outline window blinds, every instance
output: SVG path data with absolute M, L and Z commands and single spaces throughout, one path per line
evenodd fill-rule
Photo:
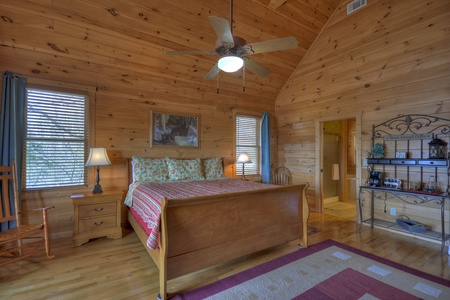
M 236 118 L 236 159 L 242 153 L 247 152 L 252 163 L 245 164 L 245 175 L 260 175 L 260 128 L 261 118 L 251 116 L 237 115 Z M 236 172 L 236 176 L 242 176 L 242 168 L 238 165 Z
M 88 130 L 87 115 L 87 97 L 83 95 L 34 89 L 28 89 L 27 102 L 27 130 L 25 150 L 25 168 L 26 188 L 30 189 L 69 186 L 79 186 L 87 183 L 87 171 L 84 165 L 87 153 Z

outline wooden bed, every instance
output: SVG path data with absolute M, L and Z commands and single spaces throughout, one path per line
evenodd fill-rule
M 146 245 L 147 235 L 129 211 L 128 216 L 129 221 L 148 252 L 160 270 L 160 299 L 167 299 L 167 281 L 174 278 L 271 247 L 297 239 L 302 247 L 307 247 L 307 222 L 309 211 L 305 195 L 307 184 L 298 185 L 246 192 L 242 192 L 198 197 L 168 201 L 163 199 L 161 208 L 160 241 L 160 247 L 157 251 L 149 249 Z

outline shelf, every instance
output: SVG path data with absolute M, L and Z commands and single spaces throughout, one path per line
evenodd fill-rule
M 364 223 L 375 226 L 376 227 L 383 228 L 391 230 L 408 234 L 412 236 L 415 236 L 428 239 L 431 240 L 435 240 L 439 242 L 445 241 L 449 239 L 450 235 L 446 235 L 444 239 L 443 240 L 442 233 L 434 231 L 428 230 L 424 233 L 416 233 L 410 232 L 406 230 L 399 226 L 394 222 L 378 219 L 374 219 L 372 224 L 372 219 L 367 219 L 369 220 L 364 220 L 363 223 Z
M 386 158 L 367 158 L 367 163 L 369 164 L 388 165 L 397 165 L 418 166 L 445 167 L 449 166 L 449 160 L 447 159 L 408 159 Z
M 417 161 L 417 164 L 423 166 L 432 166 L 445 167 L 449 165 L 449 160 L 445 159 L 437 160 L 438 159 L 431 160 L 433 159 L 422 159 Z
M 391 159 L 390 162 L 391 165 L 416 165 L 417 163 L 418 162 L 414 159 Z
M 384 164 L 389 165 L 391 161 L 390 159 L 378 158 L 367 158 L 367 163 L 370 164 Z
M 447 136 L 450 128 L 450 120 L 430 115 L 412 114 L 408 115 L 401 115 L 372 126 L 371 149 L 375 149 L 379 144 L 383 145 L 383 150 L 390 150 L 383 153 L 391 157 L 367 158 L 368 179 L 366 184 L 386 184 L 382 186 L 360 186 L 358 199 L 360 232 L 363 224 L 368 224 L 394 232 L 425 239 L 441 242 L 441 256 L 445 251 L 445 242 L 450 238 L 449 229 L 446 225 L 446 219 L 449 213 L 445 208 L 445 204 L 450 200 L 450 154 L 447 158 L 423 158 L 438 155 L 429 155 L 430 146 L 430 142 Z M 380 219 L 375 219 L 376 214 L 380 208 L 375 211 L 375 201 L 384 201 L 386 211 L 386 201 L 401 201 L 411 205 L 421 205 L 427 203 L 438 205 L 440 209 L 440 217 L 437 213 L 429 216 L 437 222 L 429 227 L 438 230 L 442 228 L 441 232 L 428 231 L 424 233 L 412 233 L 380 215 L 377 215 Z M 447 190 L 443 192 L 428 192 L 424 190 L 407 189 L 405 185 L 414 182 L 414 188 L 418 180 L 421 184 L 434 179 L 435 183 L 444 181 L 447 186 Z M 364 220 L 362 206 L 365 191 L 370 193 L 370 218 Z M 437 152 L 442 157 L 446 154 L 446 149 L 441 147 Z M 398 184 L 399 176 L 404 183 L 403 190 Z M 395 152 L 398 157 L 403 156 L 404 158 L 392 157 Z M 385 181 L 387 177 L 396 180 Z
M 416 195 L 427 196 L 444 198 L 448 196 L 445 192 L 428 192 L 421 190 L 415 190 L 401 189 L 391 188 L 383 186 L 376 186 L 378 187 L 370 186 L 360 186 L 361 189 L 366 189 L 382 191 L 394 193 L 400 193 Z

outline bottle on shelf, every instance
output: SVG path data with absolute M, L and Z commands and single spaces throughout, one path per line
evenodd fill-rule
M 427 192 L 435 192 L 436 190 L 436 186 L 435 175 L 434 177 L 433 175 L 429 177 L 429 180 L 425 189 L 423 189 Z

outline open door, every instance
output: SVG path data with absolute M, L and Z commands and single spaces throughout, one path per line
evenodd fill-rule
M 320 153 L 320 169 L 321 173 L 320 180 L 320 193 L 321 197 L 320 202 L 321 212 L 326 213 L 353 220 L 356 220 L 356 211 L 357 177 L 356 172 L 357 168 L 356 133 L 356 119 L 347 119 L 343 120 L 333 120 L 320 123 L 321 128 L 320 135 Z
M 324 131 L 322 137 L 323 143 L 322 150 L 323 148 L 322 157 L 322 187 L 323 203 L 336 202 L 342 200 L 342 194 L 340 185 L 340 181 L 342 176 L 340 172 L 342 168 L 341 156 L 340 154 L 342 151 L 340 134 L 327 132 Z

